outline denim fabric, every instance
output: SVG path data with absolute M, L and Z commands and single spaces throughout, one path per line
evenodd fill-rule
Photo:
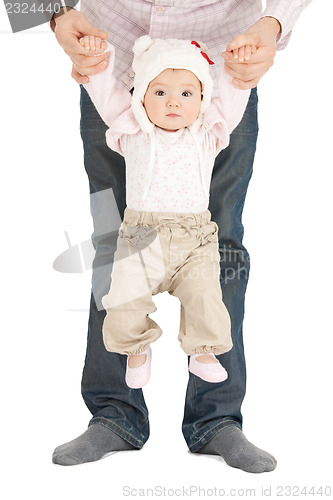
M 253 88 L 243 119 L 233 133 L 228 148 L 220 153 L 216 160 L 213 172 L 209 210 L 212 214 L 212 218 L 219 226 L 221 265 L 221 282 L 224 302 L 231 316 L 233 347 L 231 351 L 218 357 L 229 374 L 228 380 L 220 384 L 210 384 L 189 373 L 182 430 L 189 449 L 194 452 L 200 450 L 223 426 L 232 425 L 242 426 L 241 405 L 245 394 L 246 376 L 242 327 L 244 312 L 244 300 L 249 272 L 249 255 L 242 244 L 243 228 L 241 219 L 246 194 L 252 171 L 258 131 L 257 118 L 257 92 Z M 148 411 L 141 390 L 128 388 L 125 381 L 126 356 L 107 352 L 102 341 L 102 328 L 105 312 L 98 304 L 99 298 L 108 293 L 114 252 L 116 248 L 117 231 L 107 234 L 101 230 L 105 216 L 104 204 L 95 202 L 90 204 L 94 224 L 94 231 L 92 238 L 96 251 L 93 269 L 92 292 L 85 364 L 82 379 L 82 396 L 93 417 L 90 424 L 101 422 L 137 448 L 141 448 L 149 437 Z M 84 146 L 84 158 L 86 171 L 88 175 L 91 195 L 112 188 L 121 218 L 125 208 L 125 172 L 123 158 L 109 149 L 105 142 L 106 126 L 99 116 L 86 91 L 81 87 L 81 134 Z

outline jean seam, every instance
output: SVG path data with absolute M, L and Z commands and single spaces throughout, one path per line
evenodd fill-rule
M 88 426 L 96 424 L 94 423 L 99 423 L 105 427 L 111 429 L 112 431 L 111 427 L 113 427 L 119 431 L 117 433 L 115 429 L 115 433 L 129 442 L 135 447 L 137 443 L 141 449 L 144 444 L 142 440 L 137 438 L 132 434 L 129 431 L 125 430 L 120 426 L 111 420 L 104 417 L 93 417 Z M 112 424 L 111 426 L 107 425 L 105 422 Z M 130 440 L 126 439 L 130 437 Z
M 239 427 L 241 431 L 241 427 L 240 426 L 235 420 L 231 419 L 226 419 L 221 422 L 220 422 L 213 427 L 207 431 L 194 443 L 190 446 L 189 447 L 190 451 L 192 449 L 200 442 L 205 438 L 205 436 L 213 431 L 218 427 L 221 427 L 220 431 L 224 428 L 234 425 L 237 427 Z M 227 422 L 231 422 L 227 425 L 223 425 Z M 219 431 L 218 431 L 213 435 L 216 435 Z M 205 444 L 207 443 L 203 443 L 203 447 Z

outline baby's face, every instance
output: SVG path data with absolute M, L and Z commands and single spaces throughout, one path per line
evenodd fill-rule
M 144 98 L 144 106 L 148 117 L 150 121 L 160 128 L 169 131 L 174 131 L 191 125 L 197 118 L 199 114 L 202 99 L 201 90 L 201 84 L 197 77 L 190 71 L 182 69 L 166 69 L 150 82 Z

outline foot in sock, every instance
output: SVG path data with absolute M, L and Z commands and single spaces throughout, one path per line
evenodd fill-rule
M 197 452 L 204 454 L 220 455 L 229 466 L 241 469 L 246 472 L 257 473 L 268 472 L 275 469 L 277 462 L 273 456 L 263 450 L 258 448 L 248 441 L 240 429 L 234 424 L 224 428 L 220 431 L 202 448 Z
M 215 383 L 222 382 L 226 380 L 228 376 L 227 372 L 224 368 L 220 363 L 213 353 L 201 354 L 203 353 L 199 353 L 190 356 L 189 371 L 203 380 L 208 382 Z
M 52 459 L 53 463 L 66 466 L 79 464 L 96 461 L 100 459 L 107 454 L 113 451 L 132 450 L 137 449 L 108 428 L 101 424 L 95 424 L 92 425 L 81 435 L 75 439 L 56 448 L 54 451 Z

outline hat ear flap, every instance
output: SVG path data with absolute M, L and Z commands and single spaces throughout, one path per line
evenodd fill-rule
M 150 48 L 153 42 L 153 40 L 147 35 L 141 37 L 137 39 L 133 47 L 133 53 L 137 56 L 139 56 Z

